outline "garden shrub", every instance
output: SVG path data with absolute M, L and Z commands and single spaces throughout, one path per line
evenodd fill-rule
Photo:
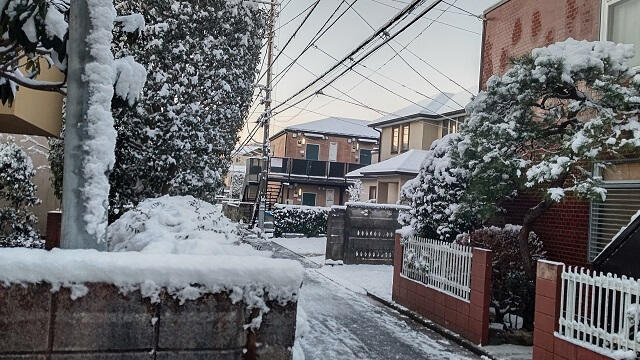
M 308 237 L 314 237 L 322 234 L 326 234 L 328 214 L 330 209 L 322 207 L 301 206 L 287 205 L 279 205 L 273 210 L 274 226 L 274 235 L 278 237 L 286 233 L 298 233 L 303 234 Z
M 535 291 L 535 281 L 528 278 L 520 254 L 518 238 L 521 226 L 515 225 L 505 225 L 504 229 L 495 226 L 481 228 L 469 234 L 462 234 L 457 237 L 456 242 L 460 244 L 488 249 L 493 252 L 492 293 L 491 301 L 496 313 L 496 318 L 502 322 L 507 314 L 512 315 L 506 317 L 506 320 L 515 316 L 522 318 L 522 327 L 527 330 L 533 330 L 533 323 Z M 531 232 L 528 239 L 529 248 L 533 262 L 545 258 L 542 242 L 535 233 Z M 518 320 L 512 321 L 505 321 L 505 325 L 509 328 L 519 328 Z

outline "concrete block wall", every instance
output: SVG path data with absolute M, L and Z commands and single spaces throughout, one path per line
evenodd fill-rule
M 545 261 L 538 261 L 537 266 L 535 310 L 534 325 L 534 337 L 533 360 L 605 360 L 610 358 L 594 352 L 588 349 L 556 337 L 554 334 L 558 329 L 559 323 L 561 299 L 561 276 L 564 264 L 555 262 Z
M 87 285 L 89 292 L 76 300 L 71 300 L 71 289 L 64 288 L 52 293 L 49 285 L 42 284 L 26 286 L 14 285 L 7 287 L 0 286 L 0 360 L 27 359 L 81 359 L 85 360 L 122 359 L 152 359 L 291 359 L 291 349 L 294 341 L 297 303 L 289 303 L 283 306 L 276 303 L 269 303 L 270 311 L 263 315 L 261 327 L 256 330 L 248 330 L 244 328 L 258 312 L 248 310 L 243 302 L 232 303 L 228 293 L 209 294 L 183 304 L 166 293 L 162 294 L 158 303 L 152 303 L 137 290 L 124 295 L 118 287 L 109 284 L 96 283 Z
M 468 301 L 452 296 L 401 275 L 403 252 L 401 241 L 401 236 L 397 234 L 395 242 L 393 284 L 392 297 L 395 302 L 445 327 L 478 344 L 487 344 L 489 335 L 489 312 L 491 291 L 492 255 L 491 251 L 473 248 L 470 301 Z

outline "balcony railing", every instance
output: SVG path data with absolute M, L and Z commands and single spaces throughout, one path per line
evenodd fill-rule
M 346 173 L 366 166 L 362 164 L 336 162 L 289 158 L 271 157 L 269 172 L 270 176 L 304 177 L 317 178 L 327 178 L 344 179 Z

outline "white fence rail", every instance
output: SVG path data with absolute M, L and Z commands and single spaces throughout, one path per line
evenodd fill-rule
M 640 335 L 638 327 L 640 319 L 640 281 L 622 276 L 591 273 L 587 270 L 575 267 L 566 269 L 562 272 L 561 309 L 557 336 L 609 356 L 614 354 L 616 358 L 635 358 L 640 350 Z
M 468 301 L 470 296 L 472 248 L 471 247 L 415 237 L 404 240 L 403 261 L 401 274 L 408 278 L 421 282 L 428 286 L 440 291 Z

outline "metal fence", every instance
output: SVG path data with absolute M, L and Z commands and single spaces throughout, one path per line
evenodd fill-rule
M 640 348 L 640 335 L 638 327 L 640 319 L 640 281 L 622 276 L 591 272 L 582 268 L 564 268 L 562 275 L 561 310 L 557 336 L 569 341 L 602 353 L 610 354 L 614 352 L 621 358 L 635 358 Z
M 472 257 L 472 247 L 415 237 L 404 240 L 403 246 L 403 261 L 401 274 L 408 278 L 421 282 L 428 286 L 448 294 L 468 301 L 470 297 L 471 265 Z

